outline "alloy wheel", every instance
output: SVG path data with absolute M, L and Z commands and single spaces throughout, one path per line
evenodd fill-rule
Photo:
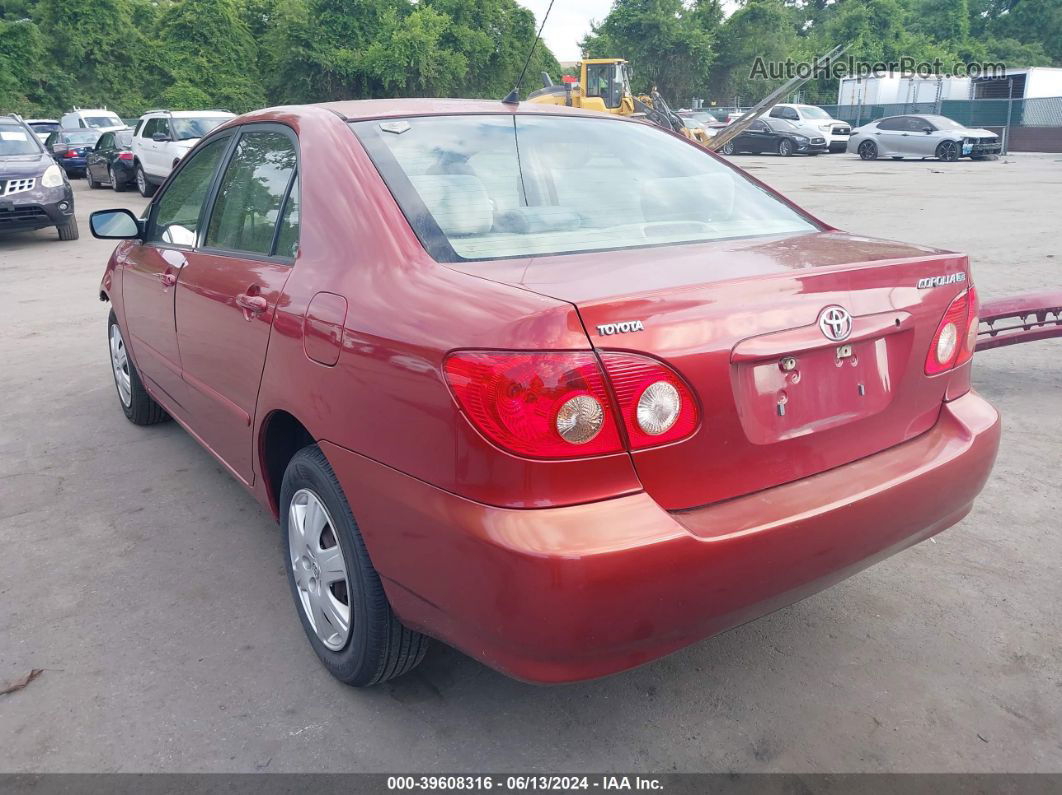
M 136 184 L 141 194 L 145 196 L 147 195 L 147 189 L 146 178 L 142 168 L 138 166 L 136 173 Z
M 127 352 L 121 332 L 117 324 L 111 323 L 109 337 L 109 344 L 112 367 L 119 396 L 124 406 L 130 407 L 132 398 L 130 367 Z
M 946 140 L 941 142 L 938 148 L 938 156 L 940 160 L 952 162 L 959 160 L 959 145 L 954 141 Z
M 734 144 L 731 142 L 727 142 L 721 149 L 722 154 L 727 155 L 732 155 L 734 152 Z
M 108 178 L 111 186 L 116 192 L 118 189 L 118 187 L 115 175 L 112 167 L 108 166 Z
M 779 142 L 778 149 L 778 153 L 782 156 L 790 156 L 792 153 L 792 142 L 787 139 L 784 139 Z
M 864 160 L 871 160 L 876 158 L 876 145 L 871 141 L 864 141 L 859 145 L 858 150 L 859 156 Z
M 288 526 L 289 561 L 292 568 L 302 610 L 321 642 L 330 650 L 337 651 L 345 646 L 350 636 L 352 614 L 351 609 L 350 585 L 345 562 L 335 525 L 322 500 L 310 489 L 301 489 L 292 496 L 289 509 Z

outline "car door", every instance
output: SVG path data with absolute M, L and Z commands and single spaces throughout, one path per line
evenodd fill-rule
M 756 153 L 773 150 L 773 142 L 775 138 L 773 132 L 764 121 L 757 120 L 751 123 L 746 131 L 746 139 L 750 150 Z
M 157 130 L 159 118 L 153 117 L 146 120 L 143 124 L 137 136 L 137 156 L 145 173 L 153 174 L 155 170 L 154 163 L 154 149 L 156 145 L 153 139 L 153 135 Z
M 873 134 L 873 138 L 878 148 L 879 156 L 905 156 L 905 138 L 907 134 L 907 126 L 906 117 L 898 116 L 883 119 L 879 121 Z
M 163 178 L 169 175 L 173 168 L 171 149 L 170 145 L 171 137 L 171 127 L 169 118 L 160 116 L 157 120 L 157 126 L 153 136 L 160 136 L 161 140 L 153 140 L 152 157 L 152 174 L 157 177 Z
M 936 155 L 936 148 L 942 137 L 941 133 L 927 119 L 911 116 L 907 118 L 907 145 L 912 156 L 929 157 Z
M 159 193 L 148 209 L 144 241 L 125 250 L 121 256 L 124 317 L 126 337 L 141 375 L 164 392 L 180 414 L 184 406 L 186 389 L 182 377 L 174 314 L 174 294 L 178 276 L 194 246 L 208 197 L 223 155 L 232 141 L 232 135 L 222 135 L 203 146 L 188 160 L 164 191 Z
M 95 180 L 105 182 L 107 178 L 107 166 L 113 145 L 114 133 L 104 133 L 97 141 L 95 145 L 86 157 L 86 170 L 90 172 Z
M 218 180 L 210 214 L 198 248 L 190 254 L 178 280 L 175 302 L 177 336 L 194 432 L 243 482 L 253 482 L 253 419 L 273 317 L 294 261 L 293 223 L 297 225 L 298 185 L 297 176 L 298 142 L 290 128 L 275 124 L 244 125 Z

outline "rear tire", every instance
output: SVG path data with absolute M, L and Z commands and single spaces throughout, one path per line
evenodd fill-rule
M 719 151 L 724 155 L 728 156 L 732 156 L 735 152 L 734 142 L 728 141 Z
M 148 179 L 141 165 L 138 163 L 136 167 L 135 179 L 138 190 L 143 197 L 150 198 L 157 191 L 157 186 L 153 185 Z
M 325 668 L 340 681 L 353 686 L 369 686 L 397 677 L 413 669 L 424 657 L 430 639 L 402 625 L 392 611 L 344 493 L 320 447 L 311 445 L 294 454 L 284 473 L 279 502 L 285 567 L 297 614 L 310 643 Z M 315 614 L 319 629 L 311 622 L 307 611 Z M 344 571 L 338 574 L 336 551 Z M 324 605 L 324 612 L 318 612 L 316 605 Z
M 120 184 L 112 167 L 108 166 L 108 176 L 112 189 L 116 192 L 122 192 L 125 190 L 125 186 Z
M 71 241 L 79 239 L 79 231 L 76 217 L 72 217 L 63 224 L 57 226 L 58 234 L 60 241 Z
M 89 189 L 96 189 L 100 187 L 100 183 L 96 181 L 90 169 L 86 169 L 86 179 Z
M 867 161 L 877 159 L 878 155 L 877 145 L 872 141 L 867 140 L 860 143 L 857 149 L 857 151 L 861 159 Z
M 169 415 L 147 392 L 127 351 L 121 329 L 112 310 L 108 320 L 108 341 L 111 365 L 120 404 L 125 415 L 134 424 L 144 426 L 156 424 L 169 419 Z

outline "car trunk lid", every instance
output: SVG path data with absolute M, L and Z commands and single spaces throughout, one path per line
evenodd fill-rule
M 512 278 L 529 289 L 574 303 L 595 348 L 648 354 L 665 362 L 686 379 L 700 403 L 701 421 L 698 431 L 683 441 L 631 453 L 645 489 L 667 510 L 682 510 L 762 490 L 853 461 L 910 439 L 934 425 L 951 377 L 925 377 L 925 356 L 937 326 L 950 301 L 966 287 L 966 257 L 953 253 L 832 232 L 786 237 L 551 257 L 500 265 L 493 278 Z M 827 337 L 821 320 L 829 307 L 844 309 L 851 317 L 850 335 L 837 341 Z M 949 274 L 962 274 L 943 286 L 920 290 L 918 281 Z M 482 262 L 467 267 L 483 276 Z

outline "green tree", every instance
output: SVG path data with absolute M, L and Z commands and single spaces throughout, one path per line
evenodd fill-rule
M 171 5 L 162 13 L 158 35 L 161 67 L 164 77 L 161 95 L 168 106 L 182 108 L 222 106 L 237 112 L 244 112 L 265 105 L 265 95 L 254 68 L 258 61 L 257 46 L 235 0 L 186 0 Z
M 592 27 L 592 32 L 582 41 L 582 48 L 592 58 L 614 57 L 629 60 L 633 75 L 633 89 L 638 93 L 645 93 L 654 85 L 666 100 L 677 105 L 687 104 L 693 96 L 701 95 L 715 56 L 716 31 L 721 14 L 718 3 L 703 1 L 687 6 L 680 0 L 616 0 L 606 18 Z
M 719 36 L 718 54 L 710 82 L 710 97 L 719 104 L 752 104 L 779 85 L 785 79 L 767 79 L 751 74 L 757 58 L 765 62 L 783 62 L 789 59 L 800 60 L 805 54 L 805 49 L 797 34 L 800 17 L 779 0 L 750 0 L 723 23 Z

